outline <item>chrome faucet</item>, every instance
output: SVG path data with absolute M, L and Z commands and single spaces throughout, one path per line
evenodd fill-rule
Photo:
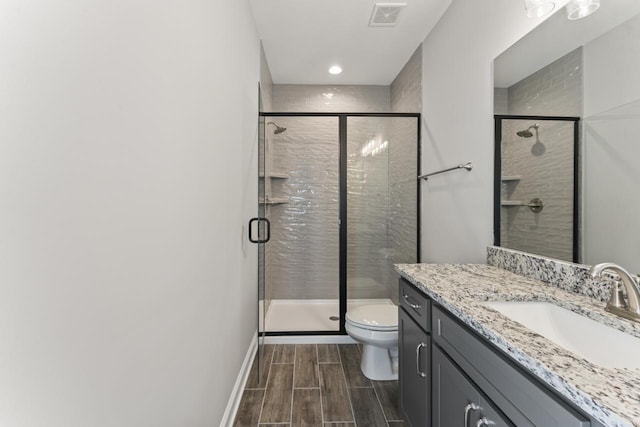
M 617 264 L 609 263 L 602 263 L 596 265 L 591 268 L 590 273 L 593 278 L 601 278 L 604 271 L 607 270 L 614 272 L 619 276 L 620 280 L 616 280 L 612 289 L 611 296 L 606 306 L 606 310 L 612 313 L 633 321 L 640 322 L 640 292 L 637 282 L 629 272 Z M 621 289 L 620 284 L 624 287 L 626 294 L 626 301 Z

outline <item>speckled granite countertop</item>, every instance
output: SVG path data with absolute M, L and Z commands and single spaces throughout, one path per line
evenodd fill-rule
M 640 426 L 640 369 L 607 369 L 593 364 L 577 356 L 501 314 L 482 305 L 485 301 L 544 301 L 553 303 L 595 320 L 636 336 L 640 338 L 640 325 L 614 316 L 604 311 L 604 303 L 571 292 L 488 265 L 399 264 L 395 267 L 401 275 L 450 312 L 517 362 L 523 367 L 590 416 L 611 427 Z

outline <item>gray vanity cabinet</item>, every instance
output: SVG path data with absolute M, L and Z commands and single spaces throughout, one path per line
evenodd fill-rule
M 430 315 L 430 301 L 401 278 L 399 286 L 400 308 L 398 312 L 399 352 L 399 387 L 400 409 L 408 426 L 415 427 L 430 426 L 431 354 L 431 338 L 429 333 Z
M 588 427 L 597 425 L 563 401 L 527 373 L 489 345 L 486 340 L 468 329 L 446 311 L 434 305 L 432 309 L 433 341 L 433 353 L 434 363 L 439 363 L 438 368 L 442 370 L 445 365 L 446 380 L 441 370 L 439 381 L 443 382 L 455 377 L 454 370 L 477 392 L 477 401 L 463 402 L 463 408 L 468 403 L 476 403 L 480 408 L 478 413 L 499 425 L 525 427 Z M 460 409 L 459 397 L 454 399 L 441 384 L 440 390 L 433 388 L 434 402 L 439 400 L 439 404 L 434 404 L 434 415 L 459 417 L 458 413 L 464 414 L 464 409 Z M 463 425 L 445 422 L 439 424 L 434 422 L 434 426 L 446 426 Z M 477 417 L 475 423 L 468 422 L 470 426 L 477 426 Z M 453 415 L 444 415 L 445 410 Z M 435 395 L 443 390 L 443 395 Z M 455 384 L 463 382 L 461 378 Z M 434 378 L 435 385 L 439 378 Z
M 485 426 L 508 427 L 603 427 L 599 422 L 586 416 L 565 401 L 513 360 L 492 345 L 489 341 L 473 330 L 457 317 L 428 297 L 407 281 L 402 278 L 399 283 L 399 347 L 400 355 L 399 380 L 400 410 L 406 421 L 406 425 L 413 427 L 480 427 Z
M 432 352 L 433 391 L 432 410 L 432 427 L 466 426 L 470 427 L 488 425 L 499 427 L 511 427 L 515 425 L 509 421 L 494 406 L 440 349 L 434 345 Z

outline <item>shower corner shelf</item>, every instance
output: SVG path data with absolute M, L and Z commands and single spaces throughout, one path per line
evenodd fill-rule
M 288 179 L 289 177 L 289 175 L 283 172 L 272 172 L 268 174 L 267 173 L 267 178 L 272 179 Z M 260 178 L 263 179 L 266 177 L 264 175 L 260 175 Z
M 501 203 L 502 206 L 522 206 L 523 204 L 523 202 L 521 201 L 507 200 L 502 200 Z
M 505 182 L 506 181 L 517 181 L 521 180 L 521 176 L 519 175 L 505 175 L 501 177 L 501 181 Z
M 270 205 L 284 204 L 289 203 L 289 200 L 286 198 L 272 198 L 267 200 L 266 199 L 266 203 L 264 200 L 259 203 L 263 204 Z

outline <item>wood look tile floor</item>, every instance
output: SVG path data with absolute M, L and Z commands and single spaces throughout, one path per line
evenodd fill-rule
M 354 427 L 402 427 L 404 423 L 398 411 L 398 381 L 369 381 L 360 371 L 360 346 L 353 344 L 306 344 L 302 345 L 268 345 L 264 347 L 262 370 L 259 378 L 258 374 L 257 357 L 254 361 L 234 423 L 236 427 L 281 426 Z

